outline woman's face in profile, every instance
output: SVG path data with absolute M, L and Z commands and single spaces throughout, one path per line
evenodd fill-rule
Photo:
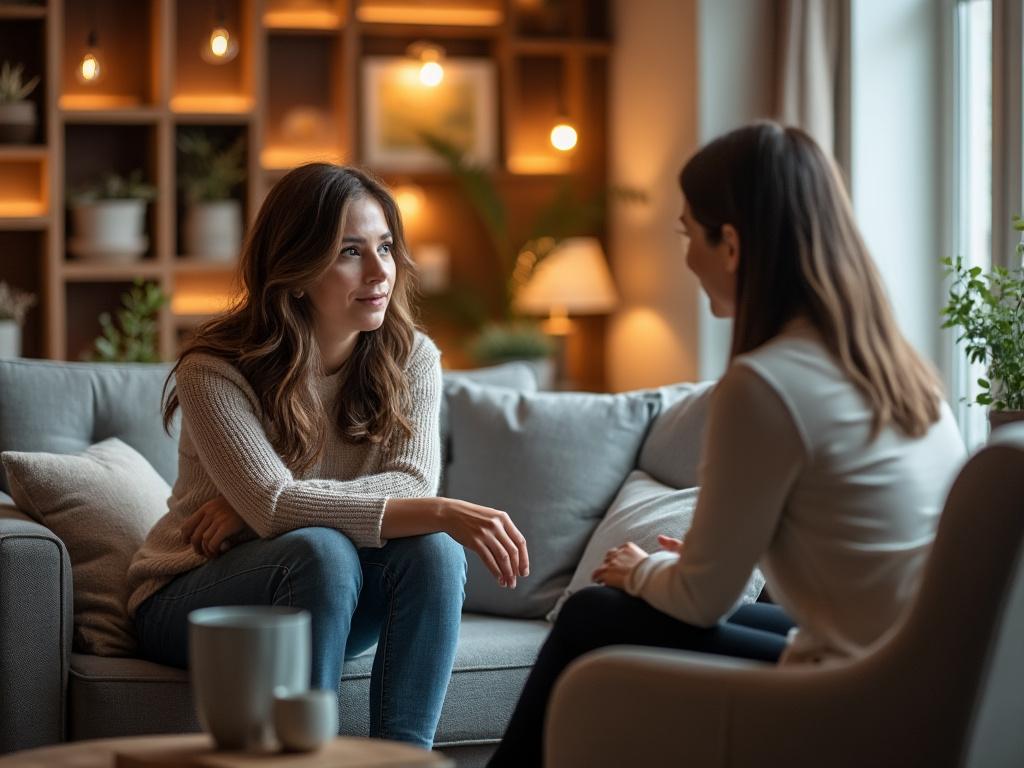
M 322 338 L 338 338 L 362 331 L 375 330 L 382 325 L 396 279 L 396 266 L 393 254 L 393 237 L 381 206 L 372 196 L 365 196 L 349 202 L 340 247 L 331 266 L 307 292 L 316 311 L 318 336 Z
M 696 276 L 709 299 L 712 314 L 717 317 L 733 317 L 735 308 L 736 270 L 738 263 L 738 244 L 734 227 L 725 224 L 722 237 L 716 245 L 708 241 L 704 228 L 691 215 L 685 203 L 680 220 L 685 243 L 687 266 Z

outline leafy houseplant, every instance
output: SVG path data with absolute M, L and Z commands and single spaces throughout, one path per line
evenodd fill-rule
M 437 155 L 445 161 L 466 198 L 470 202 L 486 229 L 497 261 L 497 267 L 502 283 L 495 319 L 491 319 L 484 303 L 476 299 L 467 288 L 457 287 L 433 299 L 438 306 L 453 309 L 461 321 L 477 332 L 470 342 L 470 352 L 479 363 L 486 364 L 516 358 L 548 356 L 555 346 L 535 321 L 517 316 L 515 302 L 517 293 L 530 279 L 537 268 L 564 238 L 589 231 L 604 217 L 607 194 L 635 202 L 646 200 L 642 192 L 626 189 L 600 189 L 592 197 L 581 200 L 576 195 L 570 178 L 565 178 L 550 200 L 542 207 L 525 236 L 512 232 L 508 210 L 492 175 L 487 169 L 468 163 L 459 148 L 443 139 L 423 133 L 420 138 Z
M 976 404 L 990 407 L 990 420 L 994 426 L 1009 420 L 1024 419 L 1024 267 L 1020 266 L 1024 253 L 1024 241 L 1016 246 L 1018 265 L 1014 270 L 996 266 L 986 275 L 980 267 L 966 267 L 961 257 L 943 260 L 952 279 L 948 302 L 942 311 L 945 320 L 942 327 L 957 329 L 969 361 L 986 365 L 987 376 L 976 381 L 981 390 L 975 399 Z M 1024 219 L 1015 216 L 1013 223 L 1015 230 L 1024 233 Z
M 23 78 L 24 64 L 13 65 L 8 61 L 4 61 L 0 66 L 0 143 L 30 143 L 34 139 L 38 121 L 36 104 L 27 99 L 41 81 L 38 75 L 25 82 Z
M 70 196 L 75 235 L 68 243 L 68 251 L 85 260 L 129 262 L 136 259 L 147 250 L 149 243 L 144 231 L 146 203 L 156 197 L 156 189 L 144 181 L 141 169 L 137 169 L 128 175 L 109 174 L 96 182 L 80 188 Z
M 0 358 L 9 357 L 16 357 L 20 355 L 21 339 L 20 328 L 29 309 L 36 304 L 37 297 L 33 294 L 24 292 L 10 286 L 6 282 L 0 281 Z
M 193 130 L 181 134 L 178 141 L 179 158 L 178 181 L 187 205 L 184 228 L 185 250 L 187 254 L 217 260 L 231 260 L 237 256 L 241 246 L 242 218 L 240 202 L 232 197 L 236 189 L 246 178 L 245 161 L 245 141 L 242 135 L 227 147 L 202 130 Z
M 169 299 L 157 283 L 144 281 L 137 277 L 131 290 L 121 296 L 122 308 L 116 313 L 116 321 L 106 312 L 98 316 L 103 333 L 95 339 L 92 351 L 85 356 L 87 360 L 98 362 L 140 362 L 144 363 L 159 362 L 157 342 L 157 314 Z

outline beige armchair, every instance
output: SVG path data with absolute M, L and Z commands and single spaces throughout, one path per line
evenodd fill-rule
M 582 658 L 567 670 L 554 691 L 547 724 L 546 764 L 552 768 L 619 766 L 728 766 L 732 768 L 800 767 L 968 766 L 991 768 L 1024 766 L 1024 423 L 1003 427 L 963 468 L 950 492 L 917 599 L 902 623 L 861 659 L 826 668 L 778 668 L 706 655 L 626 647 L 607 649 Z

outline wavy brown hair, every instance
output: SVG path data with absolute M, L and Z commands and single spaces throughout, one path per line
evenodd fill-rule
M 680 175 L 680 184 L 692 217 L 701 225 L 711 245 L 720 242 L 725 223 L 737 230 L 741 249 L 737 274 L 731 357 L 753 350 L 778 334 L 787 320 L 805 314 L 817 328 L 842 368 L 868 400 L 874 412 L 873 435 L 892 421 L 907 435 L 920 436 L 939 418 L 941 389 L 937 375 L 900 333 L 878 272 L 854 221 L 851 206 L 837 169 L 809 135 L 799 129 L 764 121 L 736 130 L 711 142 L 688 161 Z
M 336 409 L 337 427 L 350 442 L 389 442 L 397 433 L 412 434 L 408 418 L 410 395 L 404 368 L 412 349 L 416 327 L 412 311 L 416 271 L 407 251 L 400 214 L 394 199 L 382 183 L 360 169 L 315 162 L 290 171 L 273 186 L 260 209 L 241 253 L 240 272 L 243 294 L 233 308 L 202 325 L 182 353 L 166 383 L 163 416 L 166 429 L 180 403 L 170 378 L 189 355 L 202 352 L 222 358 L 238 368 L 257 394 L 275 448 L 293 471 L 302 472 L 314 466 L 323 450 L 327 434 L 325 413 L 329 411 L 316 392 L 315 377 L 325 372 L 314 332 L 315 311 L 305 292 L 331 267 L 338 253 L 348 206 L 355 199 L 370 197 L 381 205 L 392 235 L 396 277 L 384 322 L 377 330 L 360 332 L 354 349 L 344 366 L 343 394 Z

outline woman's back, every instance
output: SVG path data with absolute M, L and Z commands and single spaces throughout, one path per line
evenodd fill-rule
M 831 654 L 849 655 L 874 641 L 893 625 L 911 598 L 936 527 L 948 487 L 964 459 L 963 445 L 949 408 L 943 402 L 939 420 L 920 438 L 911 438 L 889 423 L 872 440 L 873 410 L 827 349 L 815 328 L 807 321 L 794 321 L 779 337 L 736 359 L 734 363 L 755 373 L 792 419 L 794 430 L 773 444 L 776 460 L 783 455 L 798 465 L 762 563 L 773 595 L 801 627 L 784 658 L 788 661 Z

